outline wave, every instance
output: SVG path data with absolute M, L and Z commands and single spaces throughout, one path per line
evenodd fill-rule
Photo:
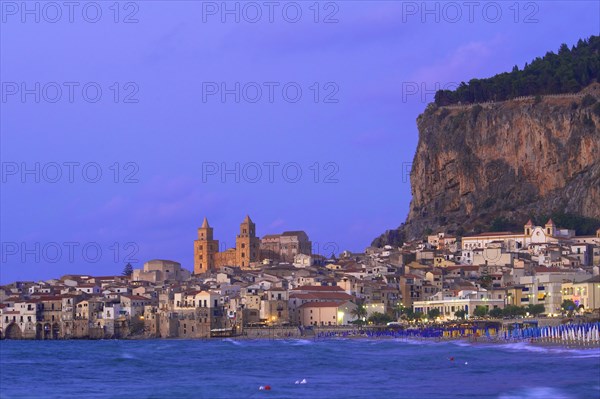
M 123 353 L 122 353 L 121 357 L 127 359 L 134 359 L 137 357 L 132 354 L 125 352 Z
M 440 345 L 444 343 L 445 342 L 429 340 L 425 339 L 425 340 L 412 339 L 398 338 L 400 339 L 395 339 L 396 342 L 406 343 L 412 345 L 427 346 L 436 345 Z
M 236 346 L 247 346 L 241 342 L 241 341 L 229 338 L 226 338 L 222 340 L 222 342 L 226 342 Z
M 502 344 L 497 345 L 497 347 L 510 350 L 511 351 L 525 351 L 537 353 L 560 354 L 569 354 L 569 357 L 581 358 L 592 357 L 600 357 L 600 352 L 597 348 L 583 349 L 576 349 L 553 346 L 547 346 L 525 343 L 527 342 L 516 342 L 518 343 Z
M 518 391 L 499 395 L 498 399 L 550 399 L 548 398 L 557 399 L 572 399 L 573 397 L 557 389 L 550 387 L 534 387 L 530 388 L 526 388 Z
M 313 345 L 314 343 L 314 341 L 303 339 L 290 339 L 292 340 L 288 340 L 282 341 L 289 344 L 290 344 L 294 346 L 300 346 Z

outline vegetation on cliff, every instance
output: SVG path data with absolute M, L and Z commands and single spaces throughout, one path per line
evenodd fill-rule
M 502 101 L 524 96 L 575 93 L 599 79 L 600 73 L 600 36 L 592 36 L 587 40 L 580 39 L 577 44 L 570 49 L 565 43 L 561 45 L 557 54 L 549 52 L 542 58 L 538 57 L 529 64 L 525 64 L 521 71 L 516 65 L 511 72 L 502 73 L 486 79 L 472 79 L 468 83 L 462 82 L 456 90 L 439 90 L 435 96 L 435 104 L 439 106 L 462 103 L 462 104 L 492 101 Z
M 491 89 L 486 94 L 496 99 L 508 99 L 512 95 L 536 94 L 530 99 L 514 99 L 496 104 L 469 104 L 459 107 L 440 107 L 432 103 L 417 119 L 419 139 L 410 174 L 412 201 L 406 221 L 396 229 L 387 231 L 372 242 L 372 246 L 397 245 L 441 231 L 460 236 L 489 231 L 522 231 L 523 225 L 529 218 L 542 225 L 551 217 L 559 227 L 576 230 L 578 235 L 592 235 L 600 225 L 600 143 L 600 82 L 597 82 L 600 69 L 600 37 L 594 36 L 570 50 L 563 45 L 558 55 L 549 53 L 543 59 L 537 59 L 523 71 L 513 71 L 484 81 Z M 528 81 L 537 91 L 511 93 L 505 88 L 520 87 Z M 553 96 L 538 95 L 559 93 L 568 88 L 578 91 L 577 95 Z M 476 87 L 470 83 L 462 89 L 468 92 Z M 592 82 L 586 87 L 580 87 L 586 82 Z M 452 94 L 462 93 L 460 89 Z

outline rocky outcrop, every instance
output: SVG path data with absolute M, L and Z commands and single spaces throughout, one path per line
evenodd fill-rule
M 430 105 L 424 113 L 418 117 L 419 140 L 411 171 L 412 200 L 406 222 L 397 230 L 389 231 L 375 240 L 374 246 L 417 238 L 430 231 L 442 231 L 462 233 L 476 232 L 488 229 L 493 220 L 500 218 L 522 225 L 530 216 L 560 212 L 600 219 L 600 101 L 600 84 L 595 83 L 579 94 L 523 98 L 496 103 L 441 107 Z

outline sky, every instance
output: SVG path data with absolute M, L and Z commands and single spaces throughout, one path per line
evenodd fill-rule
M 1 1 L 0 6 L 0 126 L 1 186 L 0 197 L 1 285 L 18 280 L 43 280 L 67 274 L 119 275 L 128 261 L 138 268 L 151 259 L 172 259 L 193 270 L 193 239 L 206 216 L 223 248 L 232 247 L 246 213 L 256 222 L 258 236 L 292 230 L 305 230 L 313 242 L 313 252 L 324 255 L 345 250 L 361 251 L 383 231 L 397 227 L 407 216 L 411 195 L 408 173 L 418 140 L 416 120 L 438 88 L 454 88 L 461 82 L 510 70 L 565 44 L 571 45 L 600 31 L 600 3 L 595 1 L 451 2 L 353 1 L 244 2 L 156 1 L 37 2 Z

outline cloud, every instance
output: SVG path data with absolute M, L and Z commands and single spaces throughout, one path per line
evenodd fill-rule
M 274 220 L 268 225 L 269 230 L 270 229 L 277 229 L 282 227 L 286 224 L 285 220 L 281 218 L 278 218 Z
M 453 52 L 449 55 L 441 59 L 436 60 L 433 64 L 418 69 L 414 75 L 414 82 L 422 83 L 423 82 L 428 84 L 427 88 L 433 88 L 437 82 L 443 89 L 445 85 L 450 86 L 454 84 L 457 85 L 462 81 L 477 77 L 483 78 L 482 71 L 487 70 L 486 66 L 493 65 L 493 57 L 499 53 L 495 50 L 503 46 L 503 39 L 498 36 L 488 42 L 478 41 L 471 42 L 460 46 Z
M 163 176 L 156 176 L 129 196 L 119 195 L 110 198 L 89 212 L 89 216 L 81 221 L 80 231 L 84 231 L 89 226 L 97 226 L 94 232 L 100 239 L 104 238 L 130 236 L 134 233 L 128 229 L 136 230 L 135 236 L 142 232 L 148 233 L 157 232 L 161 235 L 176 232 L 181 226 L 194 220 L 200 223 L 202 215 L 207 214 L 223 205 L 223 198 L 214 192 L 207 190 L 199 180 L 184 177 L 170 178 Z

